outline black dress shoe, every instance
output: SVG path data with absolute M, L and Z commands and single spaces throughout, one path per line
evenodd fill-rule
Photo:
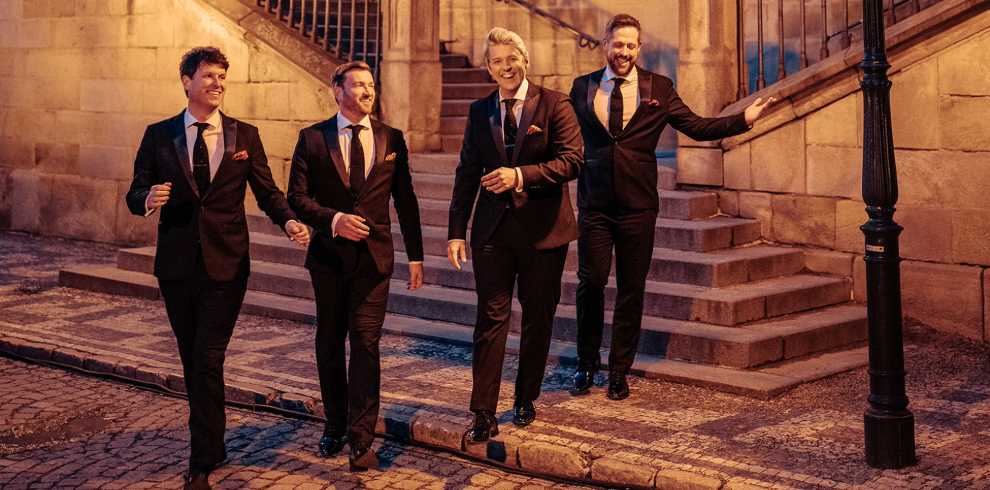
M 609 383 L 607 393 L 608 398 L 615 400 L 621 400 L 626 398 L 630 395 L 628 384 L 626 380 L 626 375 L 622 373 L 616 373 L 614 372 L 609 374 Z
M 579 394 L 585 394 L 594 384 L 594 379 L 599 363 L 593 363 L 582 361 L 580 361 L 573 378 L 573 391 Z
M 360 472 L 365 471 L 368 469 L 377 469 L 379 464 L 376 454 L 371 450 L 370 445 L 362 444 L 359 443 L 352 448 L 349 458 L 350 468 L 351 472 Z
M 513 411 L 513 421 L 515 424 L 523 426 L 528 425 L 535 420 L 536 412 L 533 402 L 524 402 L 521 404 L 515 405 Z
M 333 456 L 342 450 L 347 441 L 346 433 L 346 429 L 333 428 L 328 425 L 326 425 L 321 439 L 318 444 L 319 451 L 322 456 L 328 458 Z
M 477 413 L 472 427 L 465 433 L 464 438 L 465 443 L 484 443 L 489 441 L 490 437 L 498 435 L 498 430 L 497 421 L 494 416 L 493 412 L 482 411 Z
M 208 481 L 208 474 L 201 472 L 194 472 L 192 471 L 185 476 L 185 482 L 183 490 L 210 490 L 211 488 Z

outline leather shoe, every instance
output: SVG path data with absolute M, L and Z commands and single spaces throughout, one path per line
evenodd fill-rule
M 535 420 L 536 411 L 532 401 L 526 402 L 515 405 L 513 411 L 513 422 L 518 425 L 523 426 L 528 425 Z
M 625 373 L 620 373 L 612 372 L 609 376 L 609 383 L 607 393 L 608 398 L 615 400 L 622 400 L 628 397 L 630 393 Z
M 323 457 L 328 458 L 333 456 L 342 450 L 348 439 L 345 434 L 346 430 L 333 428 L 329 425 L 326 425 L 321 439 L 318 444 L 318 448 L 320 453 Z
M 352 448 L 349 458 L 350 468 L 351 472 L 358 472 L 365 471 L 368 469 L 377 469 L 379 464 L 376 454 L 371 450 L 370 445 L 364 444 L 358 444 Z
M 498 428 L 497 421 L 494 416 L 494 413 L 486 411 L 481 411 L 476 414 L 474 422 L 471 428 L 465 433 L 464 437 L 465 443 L 484 443 L 489 441 L 490 437 L 498 435 Z
M 191 472 L 186 475 L 183 490 L 210 490 L 211 488 L 208 481 L 208 474 L 200 472 Z

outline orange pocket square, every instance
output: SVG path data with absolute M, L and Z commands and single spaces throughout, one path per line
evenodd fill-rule
M 238 160 L 244 160 L 248 158 L 248 152 L 246 151 L 241 151 L 233 155 L 233 160 L 237 161 Z
M 649 106 L 652 107 L 657 107 L 661 104 L 660 103 L 658 100 L 654 99 L 649 102 Z
M 542 132 L 544 130 L 535 125 L 531 125 L 528 129 L 526 134 L 529 135 L 536 133 Z
M 387 155 L 384 160 L 387 161 L 394 161 L 396 157 L 396 152 L 395 154 L 394 152 Z

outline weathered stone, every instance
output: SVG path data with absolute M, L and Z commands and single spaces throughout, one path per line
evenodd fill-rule
M 11 214 L 10 229 L 32 233 L 38 233 L 40 224 L 39 189 L 39 173 L 34 170 L 15 169 L 11 174 L 12 181 L 10 198 L 11 206 Z
M 983 304 L 983 268 L 950 264 L 937 264 L 913 261 L 903 261 L 901 265 L 901 294 L 904 315 L 914 318 L 943 332 L 954 333 L 973 339 L 980 340 L 984 339 Z
M 292 393 L 282 393 L 280 403 L 281 408 L 292 411 L 304 413 L 313 413 L 316 405 L 315 401 L 313 398 Z
M 861 146 L 862 108 L 861 95 L 857 93 L 846 96 L 806 116 L 807 120 L 807 144 L 825 146 L 853 148 Z
M 647 466 L 620 461 L 609 457 L 605 457 L 594 460 L 591 467 L 591 478 L 595 480 L 613 483 L 644 486 L 649 487 L 653 486 L 657 470 Z
M 226 383 L 224 387 L 226 400 L 239 403 L 246 404 L 268 405 L 273 401 L 278 398 L 278 393 L 270 388 L 240 383 Z
M 119 360 L 111 357 L 100 355 L 90 354 L 86 356 L 83 362 L 83 368 L 88 371 L 104 374 L 114 374 L 115 367 Z
M 730 190 L 718 190 L 716 192 L 718 196 L 718 207 L 721 213 L 731 216 L 739 216 L 739 192 Z
M 724 490 L 765 490 L 765 488 L 760 486 L 754 485 L 749 484 L 741 482 L 727 482 L 725 486 L 721 488 Z
M 938 92 L 944 94 L 975 96 L 985 96 L 990 95 L 990 86 L 986 83 L 990 76 L 990 57 L 986 48 L 990 40 L 990 36 L 986 32 L 953 46 L 940 54 L 938 58 Z
M 33 88 L 32 95 L 29 99 L 32 107 L 37 109 L 54 110 L 79 110 L 80 104 L 81 89 L 79 80 L 62 77 L 58 77 L 48 81 L 44 84 L 36 84 Z
M 49 19 L 29 19 L 17 23 L 17 33 L 18 47 L 36 49 L 49 47 L 53 42 L 53 34 Z
M 84 368 L 84 360 L 87 356 L 87 354 L 71 349 L 59 347 L 52 352 L 51 358 L 52 362 L 61 365 L 79 368 Z
M 807 191 L 809 195 L 857 199 L 862 196 L 862 172 L 863 152 L 862 148 L 852 147 L 820 146 L 811 145 L 807 147 Z
M 773 230 L 771 226 L 773 213 L 772 200 L 772 195 L 767 193 L 747 192 L 739 192 L 739 216 L 744 218 L 757 219 L 762 223 L 763 236 L 769 240 L 773 240 Z
M 133 246 L 150 246 L 156 244 L 158 217 L 157 212 L 147 217 L 132 215 L 126 203 L 125 197 L 130 185 L 129 181 L 117 181 L 118 189 L 116 203 L 117 216 L 115 232 L 116 240 L 118 244 Z
M 904 228 L 899 238 L 900 256 L 905 259 L 910 259 L 939 262 L 953 262 L 953 241 L 957 237 L 952 211 L 944 209 L 909 206 L 898 206 L 893 219 Z
M 715 148 L 701 148 L 680 146 L 677 150 L 677 181 L 681 184 L 718 186 L 723 185 L 723 167 L 722 150 Z
M 132 379 L 136 379 L 137 366 L 128 362 L 118 362 L 114 367 L 114 374 L 125 378 Z
M 50 361 L 52 353 L 57 347 L 53 345 L 26 341 L 22 341 L 18 343 L 18 354 L 23 357 L 30 359 L 45 361 Z
M 133 164 L 137 148 L 118 146 L 103 146 L 81 145 L 78 149 L 79 168 L 77 173 L 84 177 L 90 177 L 98 179 L 111 179 L 129 182 L 133 174 Z
M 840 251 L 857 253 L 863 253 L 865 245 L 864 236 L 859 227 L 866 223 L 869 218 L 865 211 L 866 205 L 860 201 L 838 200 L 836 204 L 835 225 L 835 244 L 833 248 Z
M 952 213 L 951 225 L 952 255 L 952 262 L 969 264 L 990 265 L 990 214 L 990 210 L 960 209 Z M 945 210 L 939 217 L 946 217 L 949 212 Z M 946 225 L 943 221 L 942 226 L 934 225 L 943 230 Z
M 573 477 L 587 477 L 589 470 L 588 465 L 580 453 L 571 448 L 538 441 L 526 441 L 518 447 L 520 466 L 525 469 Z
M 990 111 L 990 97 L 964 97 L 951 96 L 940 98 L 939 124 L 941 148 L 950 150 L 971 151 L 990 151 L 990 132 L 985 131 L 983 127 L 987 115 Z
M 138 366 L 135 371 L 134 379 L 141 382 L 163 387 L 167 387 L 167 377 L 168 373 L 162 371 L 158 368 L 145 366 Z
M 524 443 L 519 437 L 512 435 L 501 434 L 490 439 L 487 443 L 477 444 L 465 444 L 465 449 L 468 453 L 478 457 L 485 458 L 512 466 L 520 466 L 519 455 L 518 449 Z
M 77 144 L 67 144 L 63 145 L 43 142 L 37 142 L 35 150 L 36 167 L 41 172 L 46 173 L 69 174 L 79 174 L 79 168 L 80 146 Z
M 45 235 L 105 242 L 114 242 L 116 214 L 112 211 L 117 209 L 118 186 L 116 181 L 102 181 L 70 175 L 58 175 L 44 174 L 40 177 L 38 198 L 41 215 L 46 218 L 40 222 L 40 232 Z
M 79 108 L 84 111 L 99 112 L 116 112 L 141 113 L 143 98 L 141 81 L 124 79 L 84 79 L 80 83 Z
M 752 179 L 752 188 L 759 191 L 804 193 L 806 189 L 805 148 L 805 125 L 803 120 L 798 120 L 767 133 L 752 141 L 751 171 Z
M 171 372 L 167 377 L 166 383 L 169 390 L 179 393 L 187 393 L 187 389 L 183 375 L 176 374 Z
M 723 156 L 723 161 L 724 187 L 729 189 L 748 190 L 752 189 L 751 168 L 751 143 L 747 142 L 725 152 Z
M 827 250 L 805 250 L 803 254 L 806 268 L 813 272 L 852 277 L 853 267 L 852 261 L 854 256 L 852 254 Z
M 435 414 L 424 412 L 413 417 L 411 424 L 411 438 L 416 441 L 437 446 L 460 450 L 462 445 L 462 437 L 465 430 L 464 426 L 450 422 Z
M 11 337 L 0 337 L 0 352 L 5 352 L 16 355 L 18 354 L 19 339 Z
M 679 470 L 665 469 L 658 472 L 655 478 L 655 486 L 660 489 L 669 490 L 717 490 L 721 488 L 722 484 L 721 479 L 709 477 L 694 473 Z
M 938 61 L 933 59 L 913 66 L 890 77 L 892 82 L 890 97 L 891 109 L 891 119 L 894 146 L 898 148 L 929 149 L 937 149 L 940 123 L 938 81 Z
M 74 18 L 50 19 L 51 27 L 51 46 L 61 48 L 106 47 L 127 45 L 128 18 L 122 17 L 76 17 Z
M 57 130 L 57 118 L 55 113 L 33 108 L 4 108 L 5 115 L 1 120 L 0 128 L 5 142 L 10 138 L 17 138 L 31 142 L 42 141 L 55 141 L 56 134 L 62 135 Z M 23 166 L 31 167 L 35 162 L 32 157 L 29 164 Z
M 35 145 L 32 139 L 26 139 L 8 137 L 5 135 L 0 137 L 0 167 L 9 168 L 24 168 L 28 169 L 33 168 L 35 161 L 34 151 Z
M 835 241 L 836 200 L 827 198 L 796 195 L 776 195 L 772 197 L 773 214 L 772 221 L 773 235 L 776 240 L 788 243 L 800 243 L 833 248 Z

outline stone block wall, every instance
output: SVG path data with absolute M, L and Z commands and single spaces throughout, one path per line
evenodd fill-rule
M 944 331 L 990 342 L 990 286 L 987 282 L 990 254 L 990 134 L 986 120 L 990 107 L 990 14 L 982 13 L 968 20 L 938 43 L 923 43 L 892 53 L 891 113 L 900 197 L 894 219 L 905 228 L 900 238 L 903 313 Z M 808 267 L 847 271 L 834 265 L 851 258 L 856 300 L 865 301 L 864 237 L 859 227 L 867 221 L 861 186 L 862 171 L 863 93 L 854 87 L 838 97 L 830 87 L 822 87 L 812 100 L 800 102 L 821 108 L 802 114 L 792 99 L 753 130 L 758 135 L 724 140 L 723 184 L 719 190 L 724 212 L 761 220 L 767 240 L 809 247 L 815 254 Z M 845 80 L 832 80 L 833 87 L 858 85 L 855 71 Z M 832 266 L 822 265 L 826 257 Z
M 131 216 L 123 202 L 133 171 L 133 160 L 146 126 L 179 113 L 187 105 L 177 68 L 182 55 L 194 46 L 213 45 L 223 50 L 230 62 L 223 113 L 258 126 L 276 181 L 284 191 L 290 158 L 300 129 L 330 116 L 338 109 L 329 88 L 253 38 L 222 13 L 197 0 L 0 0 L 0 229 L 129 245 L 153 244 L 157 220 Z M 248 190 L 248 207 L 254 207 Z

